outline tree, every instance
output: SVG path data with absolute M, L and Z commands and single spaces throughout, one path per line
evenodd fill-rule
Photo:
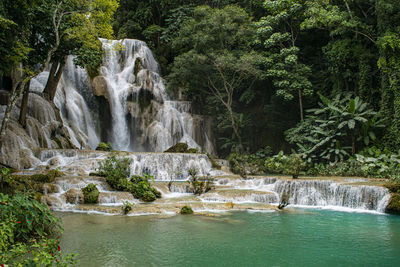
M 24 89 L 29 81 L 52 63 L 51 71 L 45 91 L 51 101 L 54 97 L 56 88 L 62 72 L 65 57 L 70 54 L 76 55 L 76 64 L 91 69 L 96 69 L 101 62 L 102 55 L 101 44 L 97 37 L 111 37 L 112 31 L 110 23 L 118 4 L 117 0 L 98 0 L 86 1 L 76 0 L 39 0 L 31 5 L 29 0 L 21 9 L 27 16 L 28 25 L 24 24 L 26 20 L 19 21 L 21 15 L 11 0 L 6 0 L 5 6 L 9 9 L 3 8 L 4 18 L 9 17 L 6 27 L 2 27 L 8 30 L 1 33 L 10 35 L 8 31 L 15 27 L 15 32 L 21 32 L 25 34 L 16 35 L 14 43 L 15 52 L 5 56 L 12 59 L 13 69 L 20 73 L 14 82 L 0 131 L 0 139 L 4 137 L 12 108 L 24 90 L 25 94 L 20 121 L 24 124 L 26 113 L 26 108 L 29 91 Z M 17 66 L 22 64 L 22 69 Z
M 261 75 L 256 65 L 260 60 L 259 55 L 252 50 L 250 44 L 255 34 L 249 17 L 244 10 L 236 6 L 228 6 L 222 9 L 213 9 L 207 6 L 203 6 L 194 9 L 194 18 L 184 23 L 177 37 L 173 42 L 176 49 L 185 51 L 175 58 L 170 75 L 168 77 L 168 88 L 182 89 L 188 95 L 195 99 L 200 98 L 205 94 L 223 106 L 229 117 L 230 125 L 234 137 L 238 143 L 240 148 L 244 148 L 240 132 L 240 116 L 234 110 L 234 98 L 244 87 L 248 88 L 252 86 L 248 79 Z
M 312 95 L 312 86 L 308 78 L 310 74 L 310 68 L 299 61 L 299 49 L 297 43 L 300 32 L 300 25 L 305 19 L 305 10 L 307 1 L 303 0 L 266 0 L 264 6 L 268 15 L 264 17 L 257 23 L 259 38 L 258 42 L 262 42 L 267 50 L 265 63 L 268 69 L 265 75 L 271 78 L 275 87 L 277 88 L 276 94 L 287 100 L 292 100 L 298 94 L 299 109 L 301 122 L 303 119 L 303 95 Z

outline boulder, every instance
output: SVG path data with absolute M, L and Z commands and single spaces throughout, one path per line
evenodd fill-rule
M 98 76 L 94 78 L 92 82 L 92 87 L 93 93 L 97 96 L 103 96 L 107 99 L 108 99 L 107 86 L 107 81 L 105 77 L 103 76 Z
M 84 202 L 84 196 L 81 190 L 79 189 L 69 189 L 65 194 L 66 201 L 67 203 L 76 204 L 83 204 Z

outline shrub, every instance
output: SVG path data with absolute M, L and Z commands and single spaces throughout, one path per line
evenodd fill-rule
M 219 169 L 221 169 L 221 165 L 218 164 L 212 156 L 208 153 L 206 153 L 206 154 L 210 161 L 212 165 L 212 168 Z
M 209 191 L 214 187 L 214 179 L 212 178 L 208 175 L 205 177 L 197 177 L 197 172 L 193 173 L 192 173 L 190 178 L 188 181 L 190 185 L 190 191 L 194 193 L 196 195 L 200 195 Z M 190 169 L 189 172 L 190 174 Z
M 165 151 L 163 152 L 170 153 L 186 153 L 188 149 L 188 145 L 185 143 L 178 143 L 174 145 Z
M 193 214 L 193 211 L 191 207 L 186 205 L 182 207 L 180 211 L 180 214 Z
M 49 170 L 44 174 L 35 174 L 31 176 L 31 180 L 35 182 L 46 183 L 50 183 L 54 182 L 56 177 L 60 177 L 64 174 L 61 171 L 54 169 L 50 170 Z
M 103 151 L 112 151 L 112 146 L 110 142 L 104 143 L 106 142 L 100 142 L 96 149 L 96 150 Z
M 398 214 L 400 215 L 400 194 L 396 193 L 394 194 L 392 194 L 389 202 L 386 208 L 386 211 L 387 213 Z
M 12 197 L 0 193 L 0 243 L 1 265 L 8 266 L 51 266 L 56 265 L 63 261 L 63 266 L 72 265 L 76 265 L 75 255 L 71 254 L 65 255 L 61 250 L 58 238 L 54 238 L 55 234 L 59 235 L 62 231 L 60 224 L 60 220 L 52 214 L 46 205 L 40 203 L 33 199 L 31 195 L 23 194 L 19 193 Z
M 122 211 L 124 215 L 128 214 L 132 209 L 133 204 L 129 203 L 128 201 L 124 201 L 123 204 L 122 208 L 121 206 L 122 210 Z
M 108 184 L 115 189 L 124 191 L 127 187 L 123 187 L 124 183 L 120 180 L 126 179 L 130 177 L 130 165 L 132 160 L 128 158 L 119 159 L 118 160 L 114 154 L 105 159 L 104 161 L 99 163 L 98 173 L 102 176 L 106 177 L 106 180 Z
M 18 193 L 12 197 L 0 193 L 0 217 L 2 221 L 8 218 L 13 217 L 18 224 L 15 240 L 27 242 L 31 237 L 50 236 L 55 235 L 62 231 L 60 224 L 61 220 L 54 216 L 46 205 L 40 203 L 34 199 L 32 194 L 26 194 Z
M 188 150 L 187 148 L 187 153 L 195 153 L 193 154 L 199 153 L 199 152 L 198 148 L 189 148 Z
M 265 164 L 265 168 L 266 172 L 271 173 L 277 174 L 292 175 L 294 179 L 295 178 L 299 175 L 302 170 L 306 167 L 306 163 L 304 162 L 299 154 L 295 154 L 285 155 L 282 150 L 276 155 L 274 156 L 267 159 L 266 158 Z
M 314 163 L 312 167 L 307 170 L 307 174 L 312 175 L 322 175 L 345 176 L 362 176 L 367 177 L 386 178 L 390 178 L 393 180 L 400 179 L 400 157 L 397 155 L 393 155 L 381 154 L 377 157 L 371 156 L 367 156 L 359 154 L 356 154 L 355 157 L 352 157 L 345 161 L 338 162 L 333 164 Z
M 245 154 L 239 154 L 233 153 L 228 156 L 228 159 L 230 166 L 232 172 L 241 176 L 245 178 L 249 174 L 255 174 L 260 172 L 261 170 L 260 166 L 258 166 L 256 162 L 251 161 L 249 155 Z
M 121 159 L 117 159 L 114 154 L 106 159 L 103 163 L 100 163 L 99 172 L 100 175 L 104 175 L 108 184 L 113 188 L 117 190 L 123 191 L 127 191 L 133 194 L 134 197 L 146 202 L 154 201 L 157 198 L 161 198 L 161 193 L 157 190 L 150 184 L 149 180 L 154 180 L 153 176 L 147 174 L 143 174 L 143 176 L 137 175 L 133 175 L 129 180 L 130 174 L 130 167 L 131 159 L 125 158 Z
M 301 171 L 305 168 L 306 164 L 302 159 L 300 155 L 298 154 L 291 154 L 289 157 L 285 167 L 285 172 L 293 176 L 293 178 L 297 178 Z
M 99 192 L 95 184 L 92 183 L 81 189 L 84 196 L 84 202 L 88 204 L 91 203 L 98 203 L 98 200 Z
M 132 176 L 129 186 L 129 192 L 131 192 L 134 196 L 134 197 L 146 202 L 150 202 L 156 200 L 156 198 L 161 198 L 161 193 L 156 189 L 149 183 L 149 179 L 153 180 L 154 178 L 147 174 L 142 175 L 144 176 L 136 175 Z
M 188 145 L 185 143 L 178 143 L 165 150 L 164 153 L 199 153 L 199 152 L 198 148 L 188 148 Z

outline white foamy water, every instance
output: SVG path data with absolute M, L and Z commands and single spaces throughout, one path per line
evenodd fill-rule
M 112 118 L 111 141 L 114 148 L 127 151 L 149 151 L 162 152 L 178 142 L 183 142 L 194 148 L 201 148 L 194 138 L 195 134 L 193 117 L 190 113 L 191 105 L 189 101 L 176 101 L 169 99 L 162 79 L 159 72 L 159 68 L 151 51 L 143 41 L 127 39 L 121 40 L 109 40 L 101 39 L 103 47 L 106 52 L 100 72 L 100 76 L 105 80 L 106 84 L 105 96 L 108 100 Z M 205 141 L 204 148 L 213 152 L 213 147 L 206 133 L 199 133 L 204 136 Z

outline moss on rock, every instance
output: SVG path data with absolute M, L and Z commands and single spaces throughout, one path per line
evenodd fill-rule
M 178 143 L 174 145 L 165 151 L 163 152 L 170 153 L 186 153 L 188 149 L 188 145 L 185 143 Z
M 110 142 L 104 143 L 106 142 L 100 142 L 96 149 L 96 150 L 103 151 L 111 151 L 112 149 L 111 143 Z
M 386 208 L 386 212 L 388 213 L 400 215 L 400 194 L 398 193 L 392 193 L 391 196 L 389 203 Z
M 187 205 L 186 205 L 182 207 L 180 211 L 180 214 L 193 214 L 193 211 L 191 207 Z
M 98 203 L 99 192 L 95 184 L 92 183 L 81 189 L 84 197 L 84 203 L 90 204 L 89 203 L 95 204 L 93 203 Z

